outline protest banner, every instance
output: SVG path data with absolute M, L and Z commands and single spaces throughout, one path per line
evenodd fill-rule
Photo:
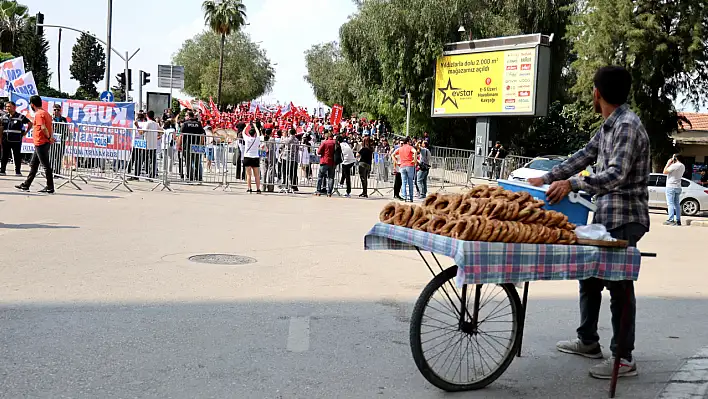
M 25 74 L 24 63 L 23 57 L 19 57 L 4 61 L 0 66 L 0 96 L 9 97 L 13 82 L 21 77 Z
M 135 103 L 114 103 L 42 97 L 44 109 L 51 112 L 55 104 L 59 104 L 62 110 L 62 114 L 68 122 L 74 124 L 72 131 L 73 137 L 69 140 L 65 139 L 68 143 L 65 150 L 65 155 L 70 155 L 89 158 L 124 159 L 130 152 L 132 148 L 132 129 L 134 120 L 135 108 Z M 10 99 L 17 104 L 17 111 L 32 119 L 33 113 L 29 105 L 29 96 L 13 92 Z M 30 132 L 23 138 L 22 153 L 31 153 L 35 150 Z
M 335 126 L 339 125 L 342 121 L 343 115 L 343 108 L 342 106 L 338 104 L 333 104 L 332 109 L 330 117 L 330 124 L 334 126 Z

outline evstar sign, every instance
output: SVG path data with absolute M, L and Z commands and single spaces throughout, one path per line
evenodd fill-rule
M 89 158 L 120 159 L 128 159 L 132 146 L 132 136 L 135 107 L 134 103 L 112 103 L 42 97 L 44 110 L 51 111 L 56 103 L 61 107 L 63 115 L 69 123 L 74 123 L 74 128 L 70 130 L 71 139 L 62 138 L 68 142 L 64 154 Z M 33 114 L 29 106 L 29 96 L 11 92 L 11 100 L 17 104 L 17 111 L 31 118 Z M 23 138 L 22 153 L 30 153 L 35 152 L 31 134 L 29 133 Z M 57 140 L 63 139 L 54 135 Z

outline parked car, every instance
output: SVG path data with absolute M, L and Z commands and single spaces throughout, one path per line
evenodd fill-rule
M 684 178 L 682 181 L 682 192 L 680 196 L 680 201 L 682 214 L 688 216 L 694 216 L 703 211 L 708 211 L 708 189 L 696 183 Z M 667 176 L 659 173 L 651 173 L 648 184 L 649 192 L 649 206 L 655 208 L 668 209 L 666 198 L 666 186 Z
M 541 177 L 568 158 L 567 156 L 550 155 L 533 158 L 534 159 L 526 164 L 521 168 L 517 169 L 510 173 L 508 180 L 526 181 L 531 178 Z M 582 173 L 587 175 L 592 174 L 592 168 L 590 166 Z

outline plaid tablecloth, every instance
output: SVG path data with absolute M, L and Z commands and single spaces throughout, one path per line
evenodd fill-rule
M 452 258 L 458 266 L 457 284 L 515 283 L 542 280 L 583 280 L 593 277 L 613 281 L 630 280 L 637 281 L 639 273 L 641 256 L 637 248 L 614 249 L 575 245 L 519 244 L 513 244 L 463 241 L 392 225 L 377 223 L 364 238 L 364 250 L 414 250 L 416 247 L 423 251 L 439 254 Z

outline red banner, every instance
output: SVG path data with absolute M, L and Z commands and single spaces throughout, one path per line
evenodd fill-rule
M 340 124 L 342 120 L 343 114 L 343 108 L 342 106 L 338 104 L 334 104 L 332 108 L 331 114 L 330 117 L 330 124 L 334 126 L 336 126 Z

